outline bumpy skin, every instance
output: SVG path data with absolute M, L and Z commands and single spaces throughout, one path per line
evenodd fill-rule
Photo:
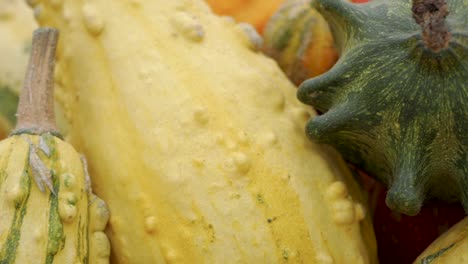
M 57 57 L 57 98 L 65 107 L 71 122 L 70 139 L 88 158 L 94 189 L 108 204 L 112 215 L 108 232 L 112 245 L 112 263 L 311 263 L 376 263 L 375 243 L 358 187 L 343 162 L 306 138 L 302 130 L 312 111 L 295 99 L 296 89 L 272 60 L 253 49 L 249 39 L 237 24 L 214 15 L 203 0 L 99 1 L 60 1 L 42 0 L 35 3 L 39 24 L 58 27 L 61 33 Z
M 342 55 L 338 63 L 326 74 L 303 83 L 298 92 L 298 98 L 303 102 L 311 105 L 325 114 L 312 120 L 306 127 L 308 136 L 318 142 L 334 145 L 350 162 L 358 164 L 390 187 L 386 202 L 391 208 L 409 215 L 416 215 L 426 197 L 435 197 L 450 201 L 460 200 L 468 213 L 468 85 L 468 27 L 468 0 L 448 0 L 449 14 L 446 21 L 452 35 L 448 48 L 436 53 L 425 48 L 421 36 L 421 29 L 412 17 L 410 0 L 375 0 L 368 4 L 354 5 L 343 0 L 318 0 L 315 5 L 330 23 Z
M 40 135 L 14 135 L 0 142 L 0 263 L 14 264 L 31 263 L 84 263 L 109 264 L 110 246 L 109 242 L 103 231 L 109 218 L 109 213 L 104 202 L 86 189 L 86 175 L 79 155 L 71 146 L 60 139 L 49 134 Z M 40 185 L 47 186 L 37 171 L 50 175 L 49 179 L 53 188 L 53 193 L 48 190 L 41 191 Z M 30 144 L 34 145 L 32 154 Z

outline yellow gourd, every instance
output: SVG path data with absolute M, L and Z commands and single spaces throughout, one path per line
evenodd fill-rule
M 304 124 L 315 112 L 296 101 L 295 88 L 272 60 L 257 52 L 242 28 L 231 21 L 214 15 L 202 0 L 104 1 L 36 1 L 34 6 L 39 24 L 59 27 L 61 31 L 56 79 L 60 87 L 57 98 L 63 104 L 71 125 L 69 138 L 88 158 L 93 179 L 93 190 L 108 203 L 111 213 L 109 233 L 114 263 L 311 263 L 376 263 L 376 246 L 372 229 L 359 188 L 342 160 L 329 150 L 309 142 L 303 131 Z
M 49 264 L 80 263 L 91 263 L 102 264 L 109 263 L 110 248 L 108 239 L 103 231 L 109 218 L 109 213 L 104 202 L 91 193 L 90 183 L 85 160 L 67 143 L 60 139 L 56 129 L 53 111 L 53 61 L 57 36 L 56 30 L 46 28 L 37 30 L 34 35 L 30 65 L 18 108 L 18 124 L 10 137 L 0 142 L 0 263 L 5 264 L 45 263 Z
M 468 262 L 468 217 L 465 218 L 443 234 L 436 240 L 415 260 L 414 264 L 424 264 L 428 263 L 435 264 L 460 264 Z

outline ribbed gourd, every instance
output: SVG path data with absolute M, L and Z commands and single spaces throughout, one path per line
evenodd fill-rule
M 33 31 L 37 26 L 32 13 L 25 2 L 21 0 L 0 0 L 0 89 L 0 139 L 5 138 L 14 126 L 16 121 L 15 115 L 18 101 L 18 94 L 22 85 L 28 58 L 31 42 L 31 36 Z
M 334 64 L 338 58 L 338 53 L 335 47 L 334 41 L 327 23 L 320 13 L 310 6 L 310 0 L 286 0 L 282 5 L 269 20 L 265 28 L 264 35 L 264 52 L 276 60 L 281 68 L 294 83 L 298 85 L 307 79 L 321 74 L 329 70 Z
M 56 79 L 59 86 L 57 99 L 64 105 L 71 124 L 69 138 L 88 158 L 95 192 L 106 201 L 111 212 L 109 232 L 114 263 L 376 263 L 376 246 L 362 194 L 343 161 L 330 151 L 310 142 L 304 134 L 303 127 L 309 116 L 316 115 L 295 98 L 295 88 L 272 60 L 262 55 L 237 23 L 213 14 L 202 0 L 104 1 L 36 1 L 37 18 L 40 24 L 58 27 L 61 31 Z
M 418 213 L 425 199 L 437 198 L 449 201 L 460 201 L 468 213 L 468 32 L 468 0 L 396 0 L 392 1 L 376 0 L 366 4 L 355 5 L 343 0 L 317 0 L 315 6 L 324 16 L 330 24 L 341 53 L 338 63 L 324 75 L 305 81 L 298 90 L 298 99 L 313 106 L 324 114 L 313 119 L 307 126 L 307 135 L 317 142 L 332 145 L 342 153 L 346 159 L 358 165 L 389 186 L 386 204 L 393 209 L 412 216 Z
M 466 217 L 443 234 L 426 249 L 414 262 L 414 264 L 459 264 L 468 262 L 468 217 Z
M 39 263 L 94 263 L 98 264 L 109 263 L 110 245 L 108 238 L 103 231 L 110 216 L 105 203 L 91 192 L 90 183 L 85 160 L 67 143 L 62 140 L 55 126 L 53 110 L 53 76 L 55 47 L 58 34 L 56 30 L 49 28 L 41 28 L 34 32 L 32 53 L 18 109 L 18 124 L 10 137 L 0 141 L 0 263 L 10 264 Z

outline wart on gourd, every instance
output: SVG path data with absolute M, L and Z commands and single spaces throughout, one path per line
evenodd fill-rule
M 466 0 L 410 0 L 387 1 L 375 0 L 365 5 L 354 5 L 342 0 L 317 0 L 315 6 L 329 22 L 341 52 L 341 59 L 329 72 L 319 77 L 305 81 L 298 90 L 298 99 L 313 106 L 324 114 L 313 119 L 307 126 L 307 135 L 314 140 L 334 146 L 350 161 L 359 165 L 390 187 L 386 201 L 389 207 L 409 215 L 417 214 L 426 198 L 439 198 L 449 201 L 460 201 L 468 213 L 468 85 L 468 60 L 467 33 L 468 14 L 464 8 L 468 4 Z
M 17 114 L 18 120 L 16 127 L 10 137 L 0 142 L 0 208 L 2 215 L 0 229 L 7 234 L 0 236 L 0 263 L 34 263 L 41 259 L 44 263 L 64 263 L 75 262 L 108 263 L 110 251 L 109 241 L 103 231 L 109 218 L 109 213 L 104 202 L 91 193 L 85 160 L 68 144 L 61 140 L 61 136 L 55 125 L 53 102 L 53 76 L 55 51 L 59 32 L 51 28 L 40 28 L 34 32 L 32 50 L 23 90 L 20 97 Z

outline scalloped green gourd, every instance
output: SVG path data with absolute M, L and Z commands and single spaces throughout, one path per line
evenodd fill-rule
M 360 166 L 389 186 L 386 202 L 389 207 L 409 215 L 417 214 L 426 198 L 438 198 L 448 201 L 460 201 L 468 212 L 468 56 L 468 0 L 447 0 L 449 14 L 445 19 L 452 36 L 447 48 L 435 52 L 426 47 L 422 40 L 422 29 L 412 17 L 412 2 L 408 0 L 375 0 L 365 5 L 354 5 L 343 0 L 317 0 L 315 6 L 329 22 L 341 53 L 341 58 L 331 70 L 322 76 L 305 81 L 298 91 L 298 98 L 303 102 L 309 104 L 324 113 L 309 122 L 306 129 L 308 136 L 318 142 L 332 145 L 342 153 L 346 159 Z

